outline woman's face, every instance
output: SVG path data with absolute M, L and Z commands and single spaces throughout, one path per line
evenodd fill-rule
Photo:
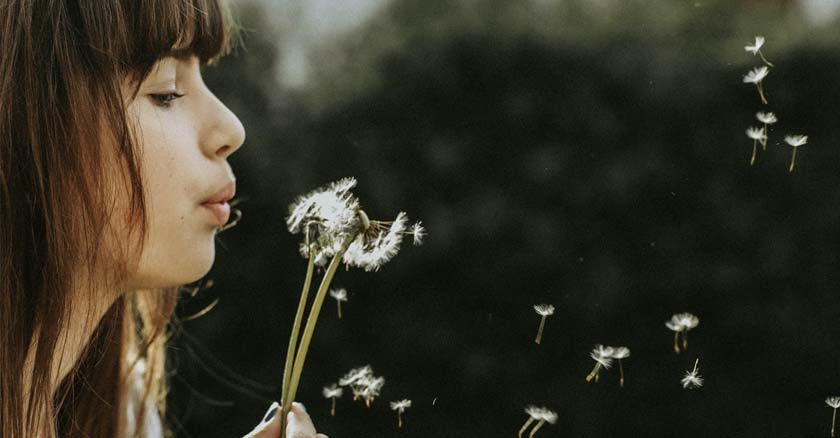
M 209 207 L 204 203 L 226 189 L 230 198 L 234 174 L 226 159 L 244 143 L 245 133 L 241 121 L 204 85 L 197 56 L 183 58 L 167 57 L 161 59 L 141 86 L 136 98 L 127 105 L 127 115 L 135 124 L 149 221 L 145 246 L 127 281 L 126 290 L 177 286 L 198 280 L 210 270 L 215 256 L 215 234 L 225 218 L 213 213 L 214 208 L 224 210 L 225 206 L 219 204 Z

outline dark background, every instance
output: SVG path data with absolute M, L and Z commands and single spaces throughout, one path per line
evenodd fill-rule
M 840 40 L 836 19 L 820 26 L 807 20 L 800 3 L 775 1 L 627 1 L 391 0 L 350 31 L 308 42 L 309 67 L 304 85 L 284 86 L 284 40 L 297 26 L 276 4 L 239 2 L 235 11 L 244 27 L 244 49 L 204 72 L 207 84 L 239 116 L 249 133 L 244 147 L 231 158 L 244 216 L 239 226 L 219 235 L 217 263 L 209 275 L 216 285 L 180 305 L 179 316 L 188 316 L 218 298 L 220 303 L 206 316 L 182 323 L 170 343 L 173 373 L 168 416 L 178 437 L 241 437 L 255 426 L 279 394 L 284 355 L 306 265 L 285 225 L 288 205 L 299 195 L 346 175 L 359 179 L 357 193 L 370 217 L 388 220 L 402 210 L 429 228 L 424 246 L 407 246 L 378 273 L 339 270 L 334 284 L 350 290 L 342 321 L 336 319 L 335 302 L 328 297 L 314 337 L 298 397 L 307 407 L 319 430 L 333 438 L 390 437 L 513 437 L 526 419 L 526 404 L 544 405 L 559 412 L 559 423 L 539 430 L 538 437 L 674 436 L 829 436 L 831 413 L 823 399 L 840 393 L 840 363 L 838 359 L 840 180 Z M 382 395 L 369 410 L 345 394 L 333 419 L 320 390 L 352 368 L 367 364 L 387 380 Z M 627 383 L 619 389 L 617 369 L 608 370 L 597 384 L 584 381 L 594 362 L 587 355 L 595 343 L 629 346 L 633 355 L 624 361 Z M 764 84 L 770 105 L 761 106 L 756 90 L 740 78 L 761 60 L 742 50 L 757 34 L 768 37 L 763 53 L 776 64 Z M 774 111 L 781 121 L 771 129 L 768 150 L 749 166 L 752 143 L 744 134 L 758 109 Z M 700 316 L 686 353 L 676 356 L 665 320 L 683 310 Z M 539 321 L 532 304 L 552 303 L 558 310 L 547 322 L 542 345 L 533 343 Z M 788 134 L 808 134 L 810 142 L 799 150 L 794 174 L 787 171 L 791 150 L 781 139 Z M 685 391 L 678 381 L 698 356 L 705 386 Z M 401 431 L 387 402 L 404 398 L 414 400 Z

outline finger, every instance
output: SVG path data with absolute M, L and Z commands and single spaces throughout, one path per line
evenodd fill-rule
M 279 403 L 275 402 L 270 405 L 260 424 L 259 424 L 244 438 L 251 438 L 278 437 L 280 434 L 280 408 Z
M 320 433 L 318 435 L 317 433 L 317 438 L 329 438 L 328 436 Z
M 294 402 L 287 418 L 287 438 L 310 438 L 317 437 L 317 432 L 310 418 L 302 404 Z

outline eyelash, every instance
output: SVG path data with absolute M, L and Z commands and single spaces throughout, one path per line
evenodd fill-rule
M 167 93 L 163 94 L 152 94 L 150 95 L 156 105 L 165 108 L 171 108 L 171 102 L 176 99 L 184 96 L 184 94 L 174 93 Z

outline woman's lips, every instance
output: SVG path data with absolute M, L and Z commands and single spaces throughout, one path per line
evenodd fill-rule
M 204 203 L 200 205 L 205 208 L 212 213 L 220 226 L 224 225 L 228 222 L 230 215 L 231 209 L 230 205 L 226 202 L 222 202 L 218 203 Z

